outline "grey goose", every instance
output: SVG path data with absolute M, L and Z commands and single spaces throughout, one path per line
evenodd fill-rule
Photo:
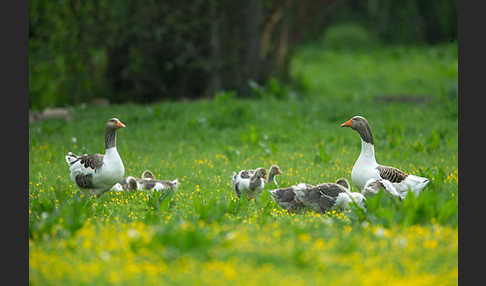
M 328 211 L 336 209 L 341 210 L 349 209 L 352 202 L 353 202 L 360 208 L 366 211 L 366 200 L 365 196 L 357 192 L 351 192 L 349 182 L 344 178 L 340 178 L 334 183 L 322 183 L 316 186 L 306 187 L 300 184 L 294 190 L 295 195 L 297 200 L 301 202 L 305 207 L 320 213 L 324 213 Z
M 105 154 L 85 154 L 81 156 L 76 155 L 69 151 L 65 158 L 70 170 L 70 178 L 82 191 L 86 191 L 92 196 L 99 196 L 112 188 L 112 186 L 122 179 L 125 171 L 123 163 L 117 151 L 116 144 L 116 133 L 118 129 L 126 127 L 118 118 L 110 118 L 105 125 Z
M 391 194 L 400 198 L 404 199 L 410 189 L 416 196 L 429 184 L 430 180 L 422 177 L 406 173 L 403 171 L 394 167 L 382 165 L 376 163 L 373 137 L 369 123 L 363 116 L 355 116 L 341 125 L 341 127 L 348 127 L 358 132 L 361 138 L 361 152 L 352 169 L 351 176 L 352 181 L 361 191 L 365 195 L 374 194 L 378 188 L 383 188 Z
M 305 208 L 305 205 L 296 197 L 295 191 L 299 189 L 306 190 L 314 187 L 313 185 L 304 183 L 299 184 L 295 185 L 285 188 L 281 188 L 275 189 L 269 191 L 274 201 L 281 207 L 291 213 L 299 212 Z

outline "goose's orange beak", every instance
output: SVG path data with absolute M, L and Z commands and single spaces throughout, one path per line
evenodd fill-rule
M 341 127 L 350 127 L 351 125 L 351 119 L 341 124 Z
M 116 126 L 118 128 L 122 128 L 126 127 L 121 121 L 117 121 Z

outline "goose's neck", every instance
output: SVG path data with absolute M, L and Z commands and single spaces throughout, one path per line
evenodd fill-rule
M 272 182 L 275 184 L 276 184 L 276 174 L 272 173 L 269 173 L 267 181 L 267 183 Z
M 256 174 L 254 175 L 250 178 L 250 185 L 252 183 L 256 183 L 258 180 L 259 178 Z
M 107 150 L 111 148 L 116 147 L 116 130 L 113 128 L 105 128 L 105 150 Z
M 375 155 L 374 146 L 372 143 L 368 143 L 363 140 L 360 141 L 362 142 L 361 151 L 359 157 L 359 159 L 363 160 L 369 160 L 376 163 Z
M 114 156 L 119 156 L 117 150 L 116 146 L 114 147 L 112 147 L 105 149 L 105 154 L 107 157 Z
M 267 185 L 269 183 L 274 183 L 272 184 L 278 188 L 278 184 L 276 180 L 276 175 L 271 175 L 271 173 L 268 177 L 267 182 L 266 180 Z

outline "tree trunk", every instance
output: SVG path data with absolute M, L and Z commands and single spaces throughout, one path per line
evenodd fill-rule
M 222 89 L 222 82 L 220 74 L 221 70 L 221 60 L 223 56 L 221 52 L 220 37 L 221 32 L 221 28 L 220 28 L 222 20 L 220 16 L 218 16 L 218 11 L 215 3 L 211 1 L 210 13 L 213 20 L 210 24 L 209 37 L 210 56 L 209 65 L 209 74 L 210 79 L 208 89 L 207 87 L 207 92 L 209 96 L 214 95 L 217 91 Z
M 246 19 L 246 42 L 248 43 L 247 48 L 246 62 L 247 70 L 246 75 L 246 79 L 251 80 L 258 82 L 260 81 L 260 31 L 262 20 L 262 2 L 258 0 L 247 0 Z M 245 82 L 246 88 L 248 92 L 248 86 Z

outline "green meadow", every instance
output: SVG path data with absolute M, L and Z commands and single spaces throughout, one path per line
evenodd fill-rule
M 298 51 L 291 64 L 292 76 L 299 85 L 290 87 L 274 79 L 264 86 L 252 85 L 255 97 L 243 100 L 230 91 L 217 93 L 214 98 L 183 102 L 162 102 L 145 105 L 126 104 L 101 107 L 71 106 L 71 121 L 53 120 L 31 123 L 29 129 L 29 285 L 351 285 L 458 285 L 458 204 L 457 44 L 427 47 L 381 47 L 373 50 L 351 51 L 309 46 Z M 419 197 L 409 196 L 400 203 L 381 193 L 368 199 L 368 211 L 364 213 L 355 208 L 344 212 L 288 214 L 274 202 L 266 191 L 255 201 L 238 200 L 231 187 L 231 173 L 235 171 L 278 164 L 284 173 L 276 178 L 280 186 L 284 187 L 303 182 L 314 184 L 333 181 L 342 176 L 350 180 L 351 169 L 360 152 L 361 145 L 358 133 L 339 125 L 356 114 L 368 118 L 373 133 L 377 161 L 432 180 Z M 117 148 L 125 166 L 125 175 L 138 176 L 148 168 L 160 179 L 179 179 L 180 187 L 176 192 L 163 193 L 133 192 L 108 192 L 99 198 L 92 199 L 82 194 L 69 178 L 69 169 L 63 157 L 70 151 L 77 154 L 104 153 L 104 123 L 111 117 L 118 117 L 127 127 L 117 132 Z

